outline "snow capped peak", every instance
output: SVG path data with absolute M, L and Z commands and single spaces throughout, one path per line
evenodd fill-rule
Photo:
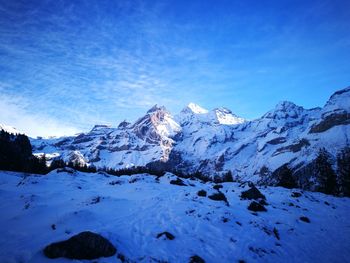
M 118 126 L 118 128 L 125 128 L 129 126 L 130 124 L 131 126 L 131 123 L 126 121 L 127 120 L 124 120 L 121 122 L 120 123 Z
M 181 125 L 200 122 L 210 122 L 211 116 L 210 116 L 212 112 L 209 112 L 209 111 L 194 103 L 189 103 L 186 107 L 182 109 L 180 113 L 179 113 L 175 116 L 175 120 Z
M 287 110 L 292 109 L 296 107 L 300 107 L 298 106 L 294 103 L 289 101 L 281 101 L 275 106 L 275 110 Z
M 218 124 L 231 125 L 239 124 L 245 122 L 245 120 L 232 113 L 232 111 L 226 108 L 222 107 L 213 109 L 214 110 L 209 111 L 193 103 L 189 103 L 176 117 L 176 120 L 182 125 L 194 125 L 194 129 L 198 129 L 203 124 L 210 125 L 214 125 L 214 126 Z
M 350 86 L 348 87 L 343 89 L 335 92 L 330 98 L 330 100 L 335 99 L 340 97 L 338 96 L 345 97 L 343 96 L 350 97 Z
M 166 108 L 163 106 L 158 106 L 156 103 L 154 106 L 147 111 L 147 113 L 151 113 L 159 111 L 166 111 Z
M 232 113 L 232 111 L 226 108 L 222 107 L 218 108 L 215 108 L 213 111 L 215 114 L 217 120 L 220 124 L 231 125 L 240 124 L 244 122 L 245 122 L 245 120 Z
M 288 101 L 281 101 L 276 105 L 274 109 L 266 113 L 263 117 L 263 118 L 274 119 L 286 119 L 290 118 L 294 119 L 297 118 L 302 115 L 302 113 L 306 110 L 302 107 L 297 105 L 292 102 Z
M 350 103 L 349 105 L 350 97 L 350 86 L 346 88 L 338 91 L 333 94 L 328 101 L 325 106 L 325 112 L 338 111 L 343 111 L 350 112 Z
M 99 125 L 94 125 L 94 126 L 91 131 L 94 131 L 103 129 L 107 128 L 111 128 L 111 125 L 103 124 L 97 124 Z
M 182 112 L 198 114 L 203 114 L 208 113 L 208 110 L 207 110 L 196 104 L 191 102 L 191 103 L 188 104 L 182 111 Z
M 156 105 L 149 110 L 148 110 L 146 115 L 136 121 L 132 126 L 138 137 L 143 138 L 149 137 L 149 141 L 152 141 L 159 136 L 167 137 L 172 136 L 181 130 L 180 126 L 174 121 L 171 115 L 164 106 L 158 107 L 160 106 Z
M 232 114 L 232 111 L 230 109 L 223 107 L 217 107 L 219 108 L 215 108 L 214 111 L 216 112 L 220 112 L 228 114 Z
M 4 130 L 6 132 L 14 134 L 21 134 L 21 132 L 20 132 L 15 128 L 11 126 L 0 124 L 0 130 Z

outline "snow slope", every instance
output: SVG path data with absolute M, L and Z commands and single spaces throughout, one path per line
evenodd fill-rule
M 294 190 L 268 187 L 260 189 L 267 199 L 267 212 L 252 213 L 247 208 L 249 201 L 240 199 L 240 192 L 247 188 L 236 183 L 224 183 L 221 191 L 227 196 L 229 207 L 223 202 L 197 196 L 197 191 L 204 189 L 210 194 L 215 192 L 212 182 L 204 184 L 195 180 L 183 180 L 188 186 L 177 186 L 169 183 L 175 176 L 168 174 L 158 180 L 154 177 L 146 174 L 116 177 L 103 174 L 89 174 L 78 172 L 59 172 L 55 170 L 43 176 L 0 171 L 0 209 L 0 262 L 73 262 L 65 259 L 48 260 L 41 251 L 49 243 L 66 239 L 73 235 L 85 230 L 97 232 L 109 239 L 130 262 L 188 262 L 191 256 L 198 255 L 207 262 L 237 262 L 241 260 L 248 262 L 348 262 L 350 255 L 349 245 L 350 241 L 350 199 L 327 196 L 320 193 L 302 192 L 302 197 L 294 198 L 290 195 Z M 167 230 L 175 236 L 175 240 L 157 239 L 157 234 Z M 116 257 L 100 259 L 92 262 L 119 262 Z M 311 222 L 307 223 L 300 220 L 301 215 L 308 217 Z

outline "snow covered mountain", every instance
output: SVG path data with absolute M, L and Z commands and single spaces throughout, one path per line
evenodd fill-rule
M 139 119 L 132 125 L 124 120 L 116 129 L 105 125 L 95 125 L 89 133 L 85 134 L 81 134 L 75 137 L 70 137 L 50 139 L 38 139 L 32 140 L 32 144 L 37 152 L 52 153 L 58 153 L 63 160 L 68 161 L 73 161 L 81 164 L 92 163 L 99 167 L 118 167 L 143 166 L 154 160 L 159 160 L 166 161 L 168 157 L 173 141 L 170 137 L 177 132 L 180 128 L 172 119 L 164 107 L 159 107 L 155 106 L 149 110 L 145 116 Z
M 90 132 L 81 134 L 77 136 L 51 139 L 32 139 L 33 150 L 38 154 L 43 153 L 59 156 L 66 161 L 71 161 L 83 164 L 92 164 L 98 167 L 110 167 L 116 169 L 138 166 L 151 165 L 169 170 L 181 170 L 187 173 L 199 171 L 210 176 L 219 175 L 231 170 L 235 177 L 247 180 L 258 181 L 262 179 L 262 169 L 267 170 L 271 173 L 281 166 L 286 163 L 296 171 L 300 171 L 316 158 L 319 149 L 325 147 L 334 157 L 342 147 L 350 146 L 350 86 L 333 94 L 323 108 L 306 109 L 291 102 L 285 101 L 278 103 L 274 109 L 266 113 L 260 118 L 250 121 L 245 120 L 237 116 L 227 109 L 219 108 L 209 111 L 197 105 L 191 103 L 175 116 L 171 115 L 164 107 L 154 106 L 142 117 L 133 124 L 124 121 L 115 128 L 97 124 Z

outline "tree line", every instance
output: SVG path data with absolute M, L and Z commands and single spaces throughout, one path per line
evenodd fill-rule
M 78 163 L 74 162 L 65 162 L 61 159 L 54 159 L 48 168 L 49 172 L 56 169 L 68 167 L 78 171 L 90 173 L 103 172 L 115 176 L 130 175 L 146 173 L 154 176 L 159 177 L 163 176 L 165 173 L 170 172 L 175 175 L 182 178 L 198 179 L 204 182 L 213 181 L 217 183 L 226 182 L 234 182 L 233 177 L 231 171 L 224 172 L 221 176 L 214 176 L 214 178 L 210 177 L 210 176 L 197 171 L 193 173 L 185 173 L 179 170 L 173 170 L 169 171 L 167 170 L 159 169 L 153 166 L 134 166 L 126 168 L 116 169 L 108 167 L 96 168 L 95 166 L 86 164 L 82 165 Z
M 271 176 L 274 185 L 289 188 L 305 188 L 300 178 L 305 174 L 311 175 L 318 181 L 314 190 L 320 192 L 327 194 L 335 195 L 350 196 L 350 147 L 346 147 L 341 149 L 334 160 L 329 152 L 324 148 L 319 149 L 316 159 L 308 165 L 302 170 L 303 172 L 292 170 L 286 163 L 277 169 L 271 174 L 266 167 L 263 167 L 259 173 L 263 176 Z M 334 165 L 337 169 L 332 169 Z
M 104 172 L 113 176 L 130 175 L 144 173 L 150 174 L 158 177 L 163 176 L 166 172 L 170 172 L 182 178 L 196 178 L 205 182 L 212 181 L 217 183 L 226 182 L 233 182 L 234 179 L 231 171 L 224 172 L 220 175 L 210 176 L 199 171 L 188 173 L 178 170 L 166 170 L 152 166 L 139 166 L 119 169 L 107 168 L 97 168 L 92 165 L 83 165 L 73 162 L 65 162 L 61 159 L 54 159 L 48 167 L 45 155 L 37 157 L 32 154 L 32 147 L 27 136 L 22 134 L 15 135 L 2 130 L 0 132 L 0 170 L 18 171 L 27 173 L 46 174 L 55 169 L 69 167 L 82 172 L 94 173 L 99 172 Z M 311 173 L 317 180 L 318 184 L 314 190 L 328 194 L 350 196 L 350 147 L 345 147 L 337 154 L 335 162 L 325 148 L 320 149 L 316 158 L 312 163 L 308 165 L 309 170 L 305 173 Z M 285 164 L 271 173 L 266 166 L 260 170 L 260 175 L 274 179 L 273 185 L 282 186 L 288 188 L 305 188 L 296 175 L 295 171 Z M 333 169 L 334 162 L 337 169 Z
M 39 158 L 35 157 L 32 153 L 32 147 L 28 138 L 28 137 L 22 134 L 15 135 L 7 132 L 1 129 L 0 134 L 0 170 L 18 171 L 32 173 L 44 174 L 47 172 L 47 168 L 45 158 Z
M 108 174 L 116 176 L 137 174 L 144 173 L 150 174 L 158 177 L 163 176 L 166 172 L 170 172 L 182 178 L 196 178 L 205 182 L 210 181 L 220 182 L 227 181 L 233 181 L 232 173 L 230 171 L 225 173 L 221 176 L 216 176 L 213 178 L 198 171 L 193 173 L 184 173 L 183 171 L 175 170 L 168 171 L 163 169 L 152 166 L 139 166 L 119 169 L 107 168 L 105 167 L 97 169 L 94 165 L 81 164 L 76 162 L 66 162 L 61 159 L 53 159 L 50 165 L 45 164 L 47 163 L 45 154 L 40 157 L 37 157 L 32 154 L 32 148 L 29 139 L 26 135 L 20 134 L 15 135 L 2 130 L 0 132 L 0 170 L 5 170 L 39 174 L 46 174 L 55 169 L 69 167 L 82 172 L 94 173 L 99 172 L 104 172 Z

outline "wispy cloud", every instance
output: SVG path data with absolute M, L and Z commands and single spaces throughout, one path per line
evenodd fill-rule
M 313 11 L 325 15 L 333 7 L 330 0 L 321 5 L 306 3 L 295 8 L 296 15 L 280 3 L 273 7 L 268 5 L 261 6 L 256 1 L 257 9 L 252 10 L 251 4 L 211 4 L 200 1 L 187 4 L 164 1 L 64 1 L 43 0 L 39 1 L 0 1 L 0 88 L 1 95 L 0 122 L 11 120 L 2 113 L 13 114 L 4 107 L 14 109 L 19 124 L 21 116 L 28 122 L 51 119 L 52 127 L 63 122 L 68 130 L 86 130 L 96 123 L 109 123 L 115 125 L 125 118 L 132 121 L 156 103 L 166 105 L 171 111 L 176 111 L 192 100 L 207 107 L 224 105 L 230 107 L 237 113 L 249 113 L 247 117 L 257 117 L 279 100 L 292 98 L 275 98 L 277 93 L 288 94 L 311 74 L 309 68 L 314 67 L 313 76 L 319 76 L 326 83 L 324 71 L 317 63 L 308 66 L 303 56 L 310 61 L 318 59 L 327 52 L 349 49 L 349 41 L 345 34 L 340 34 L 336 39 L 330 35 L 322 45 L 315 45 L 310 36 L 314 34 L 310 29 L 323 33 L 348 31 L 343 25 L 344 18 L 326 23 L 311 23 L 310 28 L 304 27 L 310 17 L 318 21 Z M 43 135 L 43 131 L 37 131 L 37 135 Z M 346 63 L 342 62 L 345 69 Z
M 186 75 L 186 69 L 178 62 L 193 63 L 204 54 L 162 41 L 164 37 L 175 37 L 166 35 L 170 31 L 169 24 L 160 24 L 155 19 L 161 11 L 158 6 L 146 7 L 140 2 L 133 5 L 126 4 L 117 6 L 121 16 L 106 18 L 98 6 L 90 5 L 92 17 L 87 20 L 81 18 L 75 4 L 61 5 L 61 12 L 44 12 L 45 8 L 34 8 L 27 12 L 17 13 L 7 6 L 0 9 L 4 15 L 22 21 L 13 28 L 3 25 L 0 29 L 0 34 L 4 40 L 0 44 L 0 50 L 7 63 L 3 77 L 12 83 L 12 87 L 2 91 L 3 95 L 13 99 L 18 94 L 27 99 L 27 107 L 20 108 L 22 114 L 26 110 L 25 116 L 31 116 L 36 111 L 43 112 L 57 122 L 65 121 L 80 129 L 97 122 L 116 122 L 125 118 L 126 113 L 132 119 L 139 115 L 141 110 L 145 110 L 155 104 L 166 104 L 171 107 L 179 104 L 181 77 Z M 4 17 L 2 23 L 10 23 Z M 125 116 L 118 116 L 121 112 Z
M 33 106 L 24 99 L 19 97 L 10 97 L 6 95 L 0 94 L 0 119 L 2 122 L 14 127 L 18 130 L 30 136 L 35 137 L 38 135 L 47 137 L 52 136 L 62 136 L 73 135 L 79 132 L 77 129 L 61 121 L 56 120 L 43 112 L 36 111 L 35 109 L 28 111 L 27 107 L 31 107 Z

